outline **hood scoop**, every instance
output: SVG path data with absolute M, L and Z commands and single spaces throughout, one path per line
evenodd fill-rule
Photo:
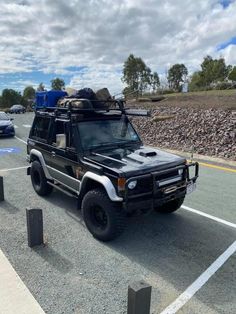
M 143 150 L 145 151 L 140 151 L 139 154 L 140 156 L 145 157 L 154 157 L 158 154 L 154 151 L 150 150 Z

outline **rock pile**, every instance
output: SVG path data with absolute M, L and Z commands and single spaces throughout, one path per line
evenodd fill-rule
M 194 153 L 236 160 L 236 112 L 231 110 L 211 109 L 182 108 L 176 107 L 168 108 L 163 106 L 155 110 L 152 110 L 152 118 L 132 118 L 134 125 L 140 133 L 141 137 L 145 144 L 154 146 L 191 152 L 193 147 Z M 175 116 L 168 120 L 154 122 L 153 117 L 158 116 Z

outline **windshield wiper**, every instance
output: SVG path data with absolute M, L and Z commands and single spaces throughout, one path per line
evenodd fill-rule
M 118 143 L 104 142 L 102 143 L 98 143 L 100 144 L 93 145 L 89 147 L 89 150 L 95 150 L 99 149 L 103 147 L 120 147 L 116 144 Z
M 134 144 L 140 144 L 140 141 L 121 141 L 117 142 L 112 142 L 114 143 L 109 142 L 99 143 L 101 144 L 91 146 L 89 149 L 92 150 L 98 150 L 105 147 L 108 148 L 115 147 L 120 148 L 133 145 Z

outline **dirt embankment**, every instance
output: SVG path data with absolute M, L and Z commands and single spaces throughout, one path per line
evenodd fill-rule
M 228 106 L 223 106 L 219 104 L 211 107 L 212 100 L 205 105 L 200 102 L 185 104 L 171 102 L 173 104 L 163 102 L 154 104 L 153 103 L 139 104 L 135 105 L 133 101 L 129 106 L 143 108 L 149 108 L 152 112 L 152 118 L 133 118 L 133 122 L 145 144 L 166 148 L 192 152 L 192 148 L 195 153 L 211 156 L 224 158 L 232 160 L 236 160 L 236 110 L 233 109 L 232 103 Z M 173 117 L 163 121 L 154 121 L 156 116 Z M 236 98 L 234 107 L 236 108 Z

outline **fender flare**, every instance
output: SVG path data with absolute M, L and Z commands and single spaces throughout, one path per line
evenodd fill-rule
M 30 152 L 29 161 L 31 164 L 32 160 L 32 156 L 36 156 L 39 160 L 41 164 L 44 171 L 44 173 L 47 179 L 51 180 L 53 179 L 50 175 L 46 165 L 45 161 L 41 152 L 35 149 L 32 149 Z
M 105 189 L 111 201 L 120 202 L 124 201 L 123 200 L 123 198 L 118 196 L 114 187 L 111 181 L 107 176 L 95 174 L 95 173 L 89 171 L 87 172 L 86 172 L 82 179 L 81 183 L 80 194 L 84 194 L 83 193 L 85 189 L 87 180 L 90 179 L 101 184 Z

